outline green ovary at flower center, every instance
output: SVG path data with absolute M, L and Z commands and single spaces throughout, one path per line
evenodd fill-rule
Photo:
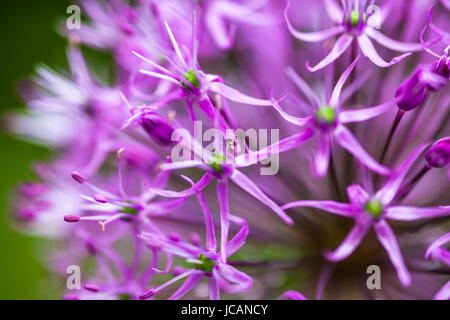
M 134 215 L 138 214 L 139 210 L 140 209 L 136 208 L 135 203 L 134 203 L 130 201 L 124 201 L 131 204 L 129 205 L 131 206 L 123 206 L 120 211 L 122 213 L 131 214 L 129 215 Z
M 223 170 L 222 165 L 224 162 L 226 158 L 224 154 L 216 154 L 214 153 L 212 157 L 209 161 L 208 163 L 216 172 L 221 173 L 222 173 Z
M 372 217 L 376 219 L 380 217 L 383 211 L 383 205 L 381 202 L 374 198 L 371 198 L 365 205 L 365 209 Z
M 316 118 L 321 122 L 324 122 L 331 125 L 332 124 L 335 122 L 336 117 L 336 113 L 334 108 L 330 106 L 324 106 L 320 108 L 319 109 L 316 114 Z
M 356 27 L 359 23 L 360 19 L 360 15 L 359 11 L 354 10 L 351 12 L 350 19 L 351 25 L 352 27 Z M 365 23 L 367 18 L 367 14 L 365 13 L 363 13 L 363 23 Z M 347 16 L 346 21 L 348 24 L 348 18 Z
M 190 69 L 190 70 L 183 74 L 183 77 L 194 87 L 198 89 L 200 88 L 200 82 L 197 77 L 193 69 Z M 190 86 L 182 80 L 180 80 L 181 84 L 188 90 L 191 90 Z M 197 72 L 202 75 L 204 74 L 201 71 Z
M 198 260 L 202 262 L 201 264 L 196 265 L 196 269 L 198 269 L 204 271 L 208 273 L 212 273 L 212 269 L 215 267 L 216 263 L 215 261 L 199 253 Z

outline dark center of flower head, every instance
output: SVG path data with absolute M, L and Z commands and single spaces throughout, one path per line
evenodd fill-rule
M 374 198 L 371 198 L 365 205 L 365 211 L 369 213 L 374 219 L 378 219 L 381 215 L 383 211 L 383 204 L 378 200 Z
M 132 296 L 128 293 L 119 293 L 118 295 L 118 299 L 121 300 L 131 300 L 132 298 Z
M 198 260 L 202 262 L 201 263 L 196 265 L 196 269 L 198 269 L 210 274 L 212 273 L 212 269 L 215 267 L 216 263 L 214 260 L 207 257 L 199 253 Z
M 336 116 L 336 112 L 334 108 L 330 106 L 321 106 L 316 113 L 316 121 L 319 125 L 332 126 L 335 124 Z
M 200 82 L 197 77 L 193 69 L 190 69 L 190 70 L 183 74 L 183 76 L 190 84 L 192 86 L 197 89 L 200 89 Z M 180 81 L 184 88 L 190 91 L 192 90 L 191 88 L 185 81 L 181 80 Z M 204 75 L 205 74 L 201 71 L 197 71 L 200 75 Z

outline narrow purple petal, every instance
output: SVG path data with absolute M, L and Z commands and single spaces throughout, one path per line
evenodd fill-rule
M 303 78 L 290 67 L 286 67 L 286 73 L 291 80 L 292 80 L 308 99 L 311 104 L 316 108 L 320 106 L 321 104 L 319 97 L 317 95 Z
M 385 217 L 388 219 L 405 221 L 409 221 L 423 219 L 440 217 L 445 216 L 450 214 L 450 206 L 430 207 L 420 207 L 398 206 L 387 207 Z
M 448 242 L 450 242 L 450 232 L 445 234 L 432 243 L 427 249 L 425 255 L 426 258 L 429 258 L 433 251 L 437 249 L 439 247 L 447 243 Z
M 340 125 L 335 129 L 334 134 L 337 143 L 342 147 L 348 151 L 365 166 L 377 173 L 381 175 L 389 175 L 391 171 L 374 160 L 363 148 L 359 143 L 352 133 L 344 126 Z
M 197 195 L 198 200 L 203 213 L 206 231 L 206 249 L 216 253 L 217 247 L 217 242 L 215 234 L 214 224 L 212 216 L 205 198 L 198 187 L 198 184 L 196 184 L 190 179 L 188 177 L 182 176 L 183 178 L 191 183 L 192 187 Z
M 319 177 L 323 177 L 327 174 L 329 165 L 331 148 L 330 141 L 330 137 L 329 133 L 319 133 L 317 140 L 317 146 L 315 155 L 313 169 L 314 167 L 314 174 Z
M 233 284 L 226 287 L 227 292 L 232 294 L 235 293 L 239 293 L 247 291 L 251 288 L 253 282 L 251 277 L 244 273 L 226 264 L 220 264 L 219 266 L 218 273 L 220 276 L 232 283 Z
M 342 34 L 337 40 L 333 48 L 329 54 L 320 62 L 314 67 L 310 67 L 309 62 L 306 62 L 306 69 L 310 72 L 315 72 L 323 68 L 333 62 L 338 58 L 345 52 L 352 42 L 353 41 L 353 37 L 347 34 Z
M 255 164 L 259 161 L 266 159 L 272 155 L 281 153 L 286 152 L 300 145 L 311 138 L 314 133 L 313 130 L 308 128 L 304 131 L 287 138 L 283 139 L 260 150 L 256 151 L 250 151 L 247 153 L 242 154 L 236 157 L 235 160 L 238 167 L 246 167 Z
M 224 50 L 229 50 L 233 46 L 235 31 L 235 27 L 228 28 L 225 20 L 219 15 L 214 12 L 215 11 L 210 9 L 206 12 L 205 19 L 206 25 L 214 41 L 218 47 Z
M 423 50 L 423 46 L 419 43 L 406 43 L 395 40 L 390 38 L 386 36 L 380 32 L 370 27 L 365 29 L 365 33 L 371 38 L 373 39 L 381 45 L 392 50 L 404 52 L 419 51 Z
M 282 206 L 283 209 L 287 209 L 297 207 L 310 207 L 323 210 L 328 212 L 342 216 L 349 217 L 353 217 L 355 212 L 355 206 L 352 204 L 338 202 L 326 200 L 324 201 L 305 200 L 303 201 L 296 201 L 290 202 Z
M 170 298 L 169 296 L 169 300 L 177 300 L 181 298 L 189 292 L 194 288 L 201 282 L 204 277 L 204 273 L 192 273 L 192 274 L 188 276 L 188 277 L 180 287 L 181 288 L 177 289 L 175 293 L 174 292 Z
M 220 246 L 220 250 L 221 262 L 226 263 L 228 255 L 227 254 L 227 247 L 229 228 L 230 220 L 228 192 L 228 184 L 227 180 L 218 180 L 216 188 L 217 188 L 217 194 L 219 205 L 220 211 L 221 233 Z
M 374 224 L 374 229 L 376 233 L 377 237 L 387 252 L 390 259 L 397 272 L 398 277 L 402 285 L 406 287 L 410 285 L 412 280 L 409 272 L 406 267 L 395 236 L 391 228 L 388 223 L 384 220 L 380 220 Z
M 287 224 L 292 225 L 293 221 L 278 205 L 259 189 L 259 188 L 256 184 L 243 174 L 237 170 L 234 170 L 233 174 L 231 177 L 232 181 L 244 190 L 263 203 L 270 208 Z
M 333 262 L 340 261 L 345 259 L 352 254 L 359 245 L 366 234 L 370 225 L 362 224 L 356 224 L 347 236 L 339 246 L 333 251 L 325 251 L 324 255 L 326 259 Z
M 209 281 L 209 294 L 210 300 L 220 300 L 220 291 L 219 280 L 214 277 L 210 277 L 208 281 Z M 215 272 L 215 270 L 212 271 Z
M 393 109 L 393 105 L 394 107 L 399 100 L 396 98 L 388 101 L 382 104 L 373 107 L 369 107 L 357 110 L 343 111 L 339 114 L 339 119 L 341 123 L 345 123 L 360 122 L 368 120 L 378 116 L 388 111 Z
M 222 83 L 218 82 L 211 82 L 209 86 L 210 90 L 223 96 L 230 100 L 241 103 L 246 104 L 252 105 L 267 106 L 271 106 L 272 104 L 270 100 L 265 100 L 251 97 L 244 94 L 233 88 L 229 87 Z
M 230 220 L 234 223 L 235 223 L 242 227 L 240 229 L 232 239 L 228 242 L 227 247 L 227 255 L 230 256 L 236 252 L 238 250 L 245 244 L 245 240 L 246 240 L 249 233 L 249 229 L 248 224 L 246 220 L 240 217 L 230 215 Z
M 329 103 L 329 105 L 335 107 L 336 109 L 339 105 L 339 101 L 341 92 L 344 85 L 354 68 L 356 64 L 359 60 L 360 56 L 358 55 L 354 61 L 347 68 L 342 74 L 334 88 Z
M 362 35 L 358 37 L 358 43 L 360 48 L 364 55 L 370 59 L 373 63 L 380 67 L 389 67 L 399 62 L 410 55 L 412 53 L 406 53 L 400 56 L 395 57 L 389 62 L 387 62 L 380 57 L 373 45 L 370 39 L 365 35 Z
M 411 153 L 394 171 L 384 186 L 377 192 L 376 197 L 381 202 L 386 205 L 390 203 L 394 198 L 398 190 L 406 175 L 410 169 L 417 159 L 427 147 L 428 143 L 420 145 L 415 149 Z
M 370 197 L 366 190 L 363 189 L 360 185 L 354 184 L 355 185 L 350 185 L 346 190 L 351 203 L 355 205 L 363 206 L 369 199 Z
M 292 116 L 286 113 L 281 107 L 276 100 L 272 98 L 271 100 L 274 108 L 282 117 L 282 118 L 291 123 L 297 126 L 303 127 L 304 126 L 310 123 L 314 119 L 311 116 L 302 118 Z
M 184 161 L 176 161 L 168 163 L 165 163 L 161 164 L 159 168 L 162 170 L 173 170 L 190 168 L 202 166 L 203 164 L 204 163 L 200 160 L 188 160 Z
M 203 175 L 203 176 L 196 184 L 196 188 L 191 187 L 191 188 L 181 191 L 177 192 L 177 191 L 164 190 L 156 188 L 149 188 L 148 191 L 161 196 L 172 198 L 184 197 L 188 197 L 196 193 L 196 189 L 199 190 L 203 190 L 212 180 L 212 176 L 208 173 L 207 173 Z

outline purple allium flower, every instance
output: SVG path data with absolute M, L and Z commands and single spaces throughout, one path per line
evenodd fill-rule
M 196 188 L 203 189 L 214 179 L 218 180 L 217 185 L 217 195 L 223 215 L 228 214 L 228 181 L 230 180 L 242 189 L 270 208 L 287 224 L 293 224 L 292 219 L 250 179 L 244 174 L 237 169 L 241 167 L 246 167 L 256 163 L 257 158 L 244 154 L 235 158 L 231 157 L 228 152 L 222 153 L 214 152 L 213 154 L 204 148 L 190 136 L 185 136 L 182 141 L 182 145 L 193 152 L 200 160 L 191 160 L 170 162 L 161 164 L 160 169 L 164 171 L 197 167 L 207 172 L 202 177 L 197 183 L 195 187 L 179 192 L 151 189 L 151 191 L 162 196 L 171 197 L 186 197 L 194 194 Z M 258 155 L 263 155 L 267 157 L 273 154 L 266 151 L 264 152 L 257 152 Z M 277 149 L 278 143 L 276 147 L 272 145 L 266 148 L 273 151 Z M 279 142 L 280 148 L 283 151 L 283 142 Z
M 287 15 L 289 3 L 285 10 L 285 17 L 289 30 L 294 37 L 302 41 L 313 42 L 319 42 L 327 39 L 333 36 L 341 34 L 337 40 L 331 52 L 320 62 L 314 67 L 310 67 L 308 62 L 306 62 L 306 67 L 308 71 L 313 72 L 320 70 L 337 59 L 349 48 L 353 41 L 357 41 L 359 47 L 362 53 L 367 57 L 375 64 L 380 67 L 389 67 L 399 62 L 411 54 L 411 51 L 419 51 L 423 49 L 421 45 L 417 43 L 403 43 L 392 39 L 386 36 L 375 29 L 375 15 L 371 12 L 367 13 L 365 8 L 367 0 L 341 0 L 342 8 L 333 0 L 325 0 L 324 3 L 327 12 L 330 18 L 337 26 L 322 31 L 310 33 L 306 33 L 295 30 L 290 21 Z M 406 52 L 405 54 L 394 58 L 389 62 L 384 61 L 379 55 L 374 47 L 371 38 L 383 46 L 392 50 Z M 380 9 L 382 10 L 380 24 L 387 18 L 389 9 L 389 4 Z
M 378 116 L 387 111 L 396 103 L 396 98 L 380 105 L 357 110 L 344 111 L 340 110 L 340 95 L 344 84 L 353 69 L 359 58 L 359 56 L 345 71 L 334 88 L 331 96 L 326 102 L 322 102 L 305 81 L 298 76 L 292 69 L 288 69 L 288 74 L 302 91 L 309 100 L 313 110 L 313 114 L 309 117 L 303 118 L 294 117 L 289 115 L 281 109 L 280 105 L 272 98 L 272 102 L 275 109 L 285 120 L 297 126 L 303 127 L 306 126 L 305 132 L 310 132 L 308 139 L 314 133 L 317 137 L 317 149 L 314 162 L 314 173 L 319 176 L 324 176 L 328 170 L 331 148 L 331 141 L 335 141 L 350 153 L 364 165 L 376 172 L 383 175 L 388 175 L 390 170 L 378 163 L 366 152 L 353 135 L 345 126 L 344 124 L 365 121 Z M 300 139 L 296 135 L 286 139 L 284 143 L 289 144 L 289 148 L 293 148 L 304 142 L 307 139 Z
M 410 168 L 425 149 L 427 145 L 420 145 L 397 168 L 382 188 L 374 194 L 370 194 L 359 185 L 352 185 L 347 188 L 347 193 L 351 203 L 341 203 L 333 201 L 316 201 L 312 200 L 296 201 L 283 205 L 285 209 L 296 207 L 312 207 L 324 210 L 334 214 L 346 217 L 352 217 L 355 221 L 355 225 L 341 244 L 333 251 L 324 252 L 325 257 L 331 261 L 343 260 L 353 253 L 371 227 L 373 227 L 381 244 L 385 249 L 393 265 L 396 269 L 400 282 L 405 286 L 409 286 L 412 280 L 409 272 L 406 267 L 394 234 L 386 220 L 410 221 L 450 215 L 450 206 L 425 207 L 396 206 L 392 204 L 403 181 Z
M 170 70 L 144 57 L 138 53 L 133 51 L 134 54 L 155 68 L 158 72 L 145 69 L 140 69 L 141 73 L 167 81 L 178 88 L 160 101 L 154 103 L 155 106 L 161 107 L 173 100 L 177 99 L 186 98 L 188 110 L 193 123 L 196 119 L 193 107 L 195 102 L 213 123 L 218 122 L 218 126 L 223 129 L 229 127 L 224 118 L 219 115 L 209 94 L 216 94 L 220 96 L 220 100 L 226 98 L 236 102 L 253 105 L 271 105 L 270 101 L 254 98 L 241 93 L 238 91 L 225 85 L 220 77 L 216 75 L 208 74 L 199 68 L 197 59 L 198 51 L 198 41 L 196 33 L 196 19 L 194 14 L 192 29 L 193 31 L 192 52 L 190 52 L 187 61 L 166 20 L 164 23 L 171 41 L 177 61 L 173 60 L 169 56 L 165 57 L 170 63 L 173 70 Z M 222 108 L 226 108 L 226 104 L 222 104 Z

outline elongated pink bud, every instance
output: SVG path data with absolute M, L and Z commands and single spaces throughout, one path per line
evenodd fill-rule
M 80 216 L 76 215 L 67 215 L 63 217 L 66 222 L 78 222 L 81 218 Z
M 139 296 L 139 299 L 143 300 L 147 299 L 151 297 L 155 294 L 155 290 L 154 289 L 150 289 L 150 290 L 142 295 Z
M 84 286 L 84 290 L 85 289 L 92 292 L 99 292 L 100 290 L 101 289 L 97 286 L 93 284 L 85 284 Z
M 74 180 L 80 183 L 83 183 L 85 179 L 81 174 L 76 171 L 73 171 L 71 175 Z
M 100 194 L 95 194 L 94 197 L 95 201 L 99 202 L 100 203 L 107 203 L 108 201 L 106 197 L 104 195 Z

